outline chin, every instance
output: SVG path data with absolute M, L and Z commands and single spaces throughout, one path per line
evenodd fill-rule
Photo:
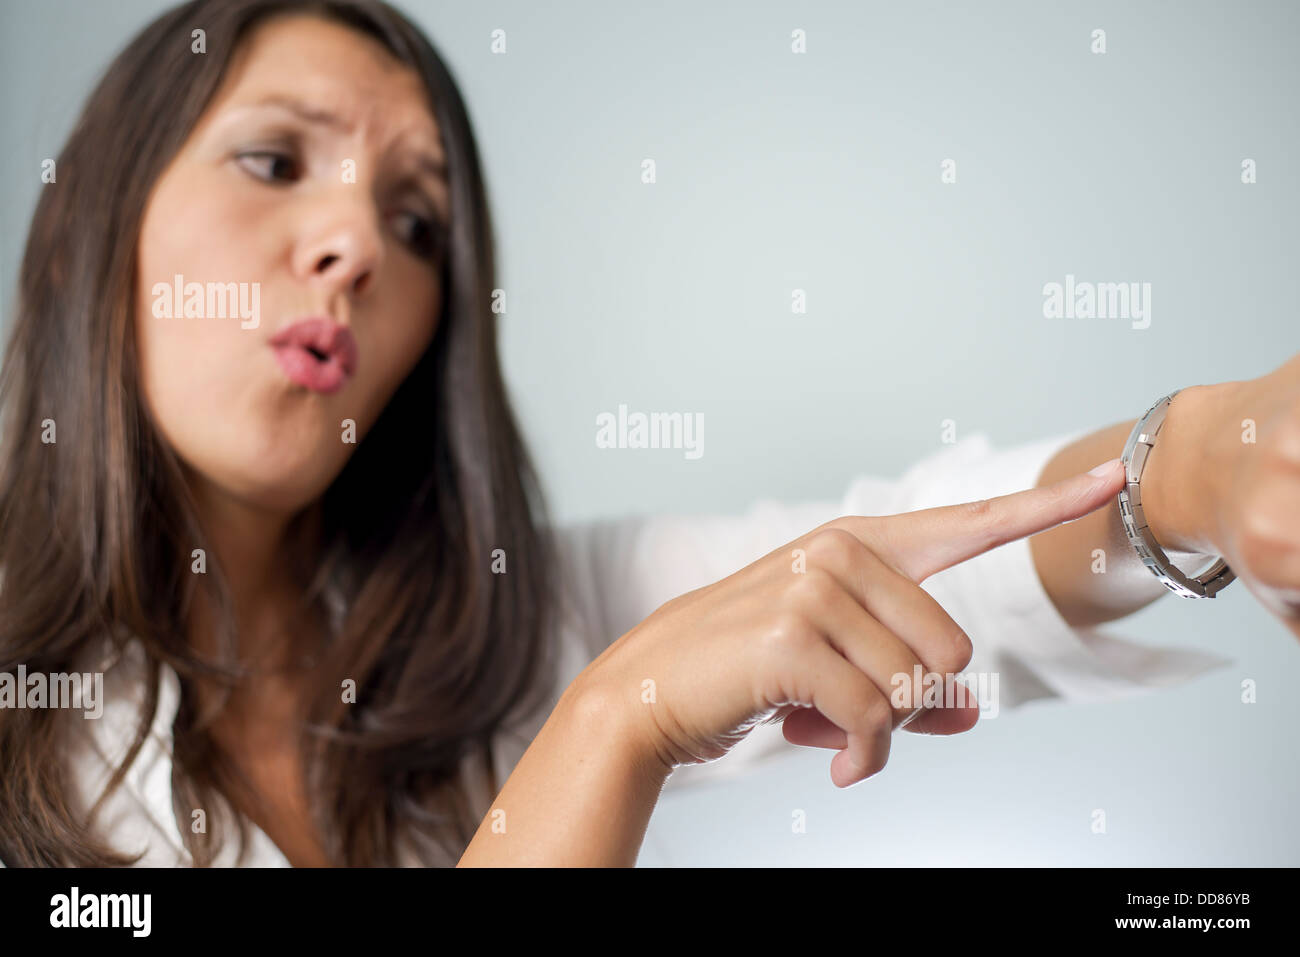
M 250 507 L 283 513 L 296 512 L 310 505 L 322 496 L 342 468 L 343 462 L 336 463 L 337 468 L 324 463 L 322 455 L 285 456 L 283 452 L 273 460 L 264 458 L 243 463 L 244 467 L 232 469 L 228 461 L 221 469 L 206 470 L 207 480 L 226 495 Z
M 339 473 L 341 467 L 330 470 L 322 469 L 320 458 L 309 458 L 299 467 L 286 472 L 278 470 L 271 474 L 260 468 L 256 474 L 247 475 L 244 480 L 242 498 L 260 507 L 281 511 L 297 511 L 313 503 L 322 496 Z
M 306 486 L 299 482 L 291 483 L 255 483 L 246 481 L 222 487 L 226 493 L 247 507 L 278 514 L 294 514 L 310 505 L 318 499 L 328 485 L 316 486 Z

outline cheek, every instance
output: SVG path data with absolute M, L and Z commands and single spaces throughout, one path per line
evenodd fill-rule
M 183 307 L 169 292 L 174 290 L 176 275 L 184 283 L 248 282 L 256 279 L 256 257 L 248 242 L 234 242 L 233 238 L 250 234 L 238 224 L 242 212 L 216 200 L 220 193 L 178 176 L 161 180 L 146 211 L 140 234 L 136 292 L 135 325 L 145 397 L 154 415 L 176 444 L 187 436 L 211 430 L 216 413 L 233 400 L 230 370 L 246 359 L 255 341 L 251 331 L 241 329 L 238 320 L 185 317 Z M 171 316 L 155 314 L 165 304 L 171 306 Z
M 366 423 L 371 425 L 427 349 L 437 330 L 442 301 L 442 291 L 426 269 L 399 270 L 389 285 L 393 292 L 384 294 L 364 316 L 369 357 L 363 356 L 360 382 L 366 394 Z
M 140 233 L 134 317 L 143 399 L 166 443 L 197 473 L 218 486 L 266 501 L 290 504 L 303 493 L 292 476 L 315 461 L 329 461 L 327 449 L 340 443 L 323 422 L 306 421 L 285 407 L 272 355 L 264 344 L 265 327 L 242 329 L 239 318 L 185 317 L 183 303 L 168 295 L 171 315 L 160 315 L 164 286 L 174 290 L 177 275 L 185 283 L 260 283 L 263 324 L 275 304 L 267 281 L 272 254 L 257 245 L 266 232 L 255 228 L 258 217 L 215 184 L 181 171 L 160 180 L 145 214 Z

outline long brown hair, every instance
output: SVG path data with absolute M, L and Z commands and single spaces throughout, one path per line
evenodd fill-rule
M 492 767 L 491 739 L 504 722 L 537 709 L 551 693 L 554 565 L 539 485 L 512 415 L 500 373 L 490 299 L 495 283 L 491 225 L 478 155 L 464 103 L 446 66 L 421 32 L 391 6 L 370 0 L 194 0 L 160 15 L 116 58 L 91 96 L 57 163 L 57 183 L 42 187 L 22 263 L 15 314 L 0 383 L 0 671 L 68 672 L 91 643 L 140 641 L 151 667 L 136 737 L 108 787 L 119 785 L 143 744 L 158 707 L 160 664 L 176 669 L 186 690 L 198 675 L 236 683 L 234 611 L 218 567 L 190 575 L 190 550 L 205 541 L 177 457 L 154 427 L 142 400 L 134 334 L 136 242 L 151 186 L 186 139 L 221 81 L 235 48 L 252 26 L 277 13 L 305 12 L 335 20 L 376 39 L 425 81 L 447 155 L 452 205 L 443 312 L 433 342 L 321 500 L 322 545 L 308 595 L 342 610 L 317 670 L 303 738 L 314 818 L 340 865 L 392 864 L 400 847 L 415 846 L 429 863 L 455 862 L 487 808 L 467 804 L 462 759 L 481 756 Z M 9 865 L 109 865 L 133 862 L 71 807 L 71 769 L 58 760 L 68 729 L 60 709 L 0 709 L 0 859 Z M 189 693 L 184 692 L 174 725 L 173 800 L 176 810 L 214 806 L 237 776 L 216 750 Z M 185 621 L 199 587 L 206 589 L 226 654 L 209 660 L 187 647 Z M 195 864 L 211 863 L 223 842 L 217 814 L 205 833 L 179 828 Z M 207 55 L 191 53 L 191 30 L 206 31 Z M 343 703 L 339 687 L 348 678 L 356 681 L 356 703 Z M 508 574 L 491 574 L 497 548 L 508 555 Z M 56 420 L 56 443 L 40 441 L 44 419 Z M 250 834 L 240 820 L 241 855 Z

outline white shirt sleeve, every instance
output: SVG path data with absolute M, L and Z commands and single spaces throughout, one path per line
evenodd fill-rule
M 982 432 L 921 460 L 896 480 L 865 476 L 854 480 L 841 500 L 795 504 L 759 500 L 740 516 L 657 515 L 561 527 L 558 542 L 577 616 L 569 638 L 584 642 L 575 657 L 588 661 L 669 599 L 725 577 L 828 520 L 847 514 L 886 515 L 986 498 L 1034 487 L 1049 458 L 1083 432 L 996 451 Z M 1034 567 L 1027 539 L 1018 540 L 932 576 L 921 585 L 972 638 L 975 651 L 966 673 L 997 673 L 998 708 L 1014 707 L 1034 698 L 1090 700 L 1111 698 L 1185 681 L 1230 661 L 1194 650 L 1148 646 L 1100 629 L 1071 627 L 1051 602 Z M 669 787 L 737 772 L 766 757 L 790 751 L 779 725 L 764 725 L 714 764 L 679 768 L 669 779 Z

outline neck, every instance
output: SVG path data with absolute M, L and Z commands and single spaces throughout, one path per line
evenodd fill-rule
M 290 705 L 286 691 L 311 663 L 309 656 L 318 649 L 324 636 L 322 617 L 304 601 L 304 584 L 295 573 L 301 557 L 313 550 L 319 540 L 319 502 L 299 511 L 269 508 L 238 499 L 199 479 L 191 484 L 210 559 L 216 556 L 233 604 L 237 634 L 237 658 L 240 665 L 255 673 L 233 693 L 241 701 L 279 701 L 282 707 Z M 214 626 L 216 612 L 203 589 L 199 589 L 187 620 L 189 646 L 205 657 L 216 658 L 220 653 Z

